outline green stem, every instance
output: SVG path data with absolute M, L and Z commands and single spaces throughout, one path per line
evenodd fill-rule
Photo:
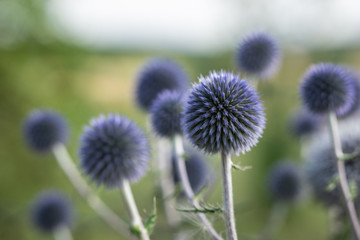
M 184 157 L 184 152 L 182 136 L 177 134 L 174 138 L 174 146 L 177 158 L 176 157 L 176 162 L 178 173 L 179 176 L 186 196 L 191 205 L 196 208 L 200 208 L 199 202 L 195 199 L 195 196 L 190 184 L 187 173 L 186 168 Z M 209 221 L 203 213 L 197 213 L 197 216 L 204 226 L 204 227 L 214 240 L 222 240 L 222 238 L 214 229 Z
M 138 230 L 140 236 L 139 236 L 141 240 L 150 240 L 148 233 L 146 229 L 143 224 L 142 220 L 139 213 L 133 196 L 129 182 L 125 179 L 123 179 L 120 183 L 120 189 L 127 209 L 128 209 L 131 220 L 131 227 Z
M 232 163 L 230 154 L 225 154 L 227 153 L 222 152 L 221 156 L 222 164 L 222 172 L 223 194 L 223 198 L 224 210 L 226 226 L 227 234 L 227 239 L 230 240 L 237 240 L 237 236 L 235 224 L 234 210 L 233 201 L 232 177 L 231 168 L 232 170 Z
M 356 236 L 356 239 L 360 240 L 360 227 L 354 204 L 350 193 L 348 181 L 346 175 L 345 163 L 342 159 L 344 158 L 341 144 L 341 140 L 339 132 L 336 114 L 333 112 L 329 112 L 329 119 L 330 133 L 333 145 L 336 158 L 337 168 L 340 184 L 341 190 L 346 203 L 347 211 L 351 221 L 352 227 Z

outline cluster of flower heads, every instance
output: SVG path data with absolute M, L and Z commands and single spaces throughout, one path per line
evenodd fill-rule
M 80 164 L 85 173 L 90 176 L 92 180 L 97 182 L 99 185 L 103 184 L 108 187 L 118 187 L 121 181 L 126 179 L 132 182 L 137 180 L 143 176 L 148 167 L 149 155 L 149 148 L 147 140 L 140 129 L 131 121 L 126 118 L 119 115 L 109 114 L 108 117 L 102 115 L 91 120 L 90 125 L 85 127 L 84 132 L 81 138 L 80 155 Z
M 200 82 L 194 85 L 193 89 L 188 97 L 185 109 L 183 124 L 184 130 L 193 144 L 208 153 L 216 153 L 220 152 L 229 153 L 235 152 L 236 153 L 249 151 L 257 143 L 263 132 L 265 125 L 265 118 L 263 110 L 263 106 L 256 91 L 248 84 L 246 80 L 239 80 L 239 76 L 223 71 L 218 72 L 211 72 L 208 76 L 200 78 Z
M 237 50 L 235 57 L 235 61 L 237 66 L 240 71 L 249 75 L 257 77 L 261 79 L 265 79 L 271 77 L 277 70 L 281 60 L 281 56 L 280 49 L 277 43 L 274 38 L 267 34 L 263 32 L 259 32 L 255 33 L 252 33 L 245 37 L 241 42 Z
M 136 91 L 136 100 L 140 107 L 145 110 L 149 112 L 153 103 L 159 94 L 165 90 L 176 91 L 183 93 L 188 89 L 189 81 L 188 77 L 184 70 L 175 62 L 171 60 L 162 58 L 153 58 L 148 61 L 142 68 L 137 80 Z
M 345 204 L 343 201 L 339 183 L 335 181 L 337 174 L 336 158 L 333 147 L 327 132 L 322 134 L 312 141 L 310 145 L 311 146 L 306 157 L 305 168 L 306 179 L 311 187 L 315 197 L 321 202 L 328 206 L 333 205 L 341 206 L 345 208 Z M 354 153 L 360 145 L 360 129 L 354 120 L 349 120 L 340 125 L 341 140 L 344 153 Z M 349 182 L 354 181 L 358 190 L 360 187 L 360 154 L 352 159 L 345 161 L 345 167 L 347 176 Z M 329 184 L 333 182 L 336 183 L 336 187 L 332 190 L 328 188 Z M 359 208 L 360 206 L 360 196 L 358 195 L 355 202 Z
M 68 128 L 65 119 L 59 114 L 55 112 L 47 110 L 35 110 L 29 114 L 23 125 L 24 137 L 30 147 L 35 150 L 41 152 L 45 152 L 50 151 L 53 146 L 58 143 L 65 143 L 67 139 L 68 135 Z
M 32 211 L 31 217 L 33 222 L 37 228 L 45 232 L 53 232 L 58 228 L 65 227 L 69 227 L 71 223 L 73 217 L 72 208 L 69 200 L 66 196 L 59 192 L 55 191 L 48 191 L 39 195 L 36 199 L 33 206 Z

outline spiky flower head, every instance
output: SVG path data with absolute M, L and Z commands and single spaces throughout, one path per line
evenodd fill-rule
M 229 153 L 236 152 L 236 153 L 249 151 L 251 147 L 255 146 L 262 135 L 265 124 L 265 118 L 263 110 L 263 106 L 256 91 L 248 84 L 246 80 L 239 80 L 239 76 L 223 71 L 217 72 L 213 71 L 206 77 L 200 77 L 200 82 L 194 85 L 192 90 L 188 98 L 184 113 L 184 130 L 193 144 L 208 153 L 216 153 L 220 152 Z
M 278 163 L 272 167 L 269 173 L 268 179 L 269 185 L 269 189 L 273 197 L 281 201 L 292 201 L 296 199 L 300 195 L 301 189 L 301 179 L 300 172 L 298 168 L 293 162 L 283 161 Z
M 109 114 L 108 117 L 102 115 L 91 120 L 89 126 L 84 127 L 84 132 L 81 138 L 80 147 L 80 165 L 86 175 L 90 176 L 92 181 L 96 181 L 99 185 L 103 184 L 107 187 L 118 187 L 121 181 L 126 179 L 132 182 L 137 180 L 143 176 L 148 167 L 149 155 L 149 148 L 147 140 L 140 129 L 131 121 L 126 118 L 119 115 Z
M 198 193 L 207 183 L 210 179 L 210 170 L 205 160 L 205 157 L 199 152 L 193 149 L 189 148 L 185 148 L 185 164 L 188 177 L 191 187 L 194 193 Z M 176 184 L 181 181 L 178 173 L 178 169 L 176 163 L 176 156 L 174 152 L 172 155 L 172 173 L 173 179 Z
M 336 182 L 337 174 L 337 168 L 336 163 L 337 159 L 335 155 L 332 142 L 331 142 L 329 134 L 327 132 L 320 135 L 309 144 L 310 148 L 306 155 L 305 173 L 306 179 L 312 190 L 316 199 L 328 206 L 335 205 L 342 207 L 345 211 L 346 206 L 343 200 L 341 191 L 338 180 Z M 340 128 L 341 139 L 343 152 L 349 154 L 358 151 L 358 146 L 360 146 L 360 130 L 357 121 L 346 121 L 341 123 Z M 356 186 L 358 192 L 360 188 L 360 155 L 356 155 L 353 159 L 346 160 L 345 163 L 346 174 L 350 185 Z M 358 194 L 354 202 L 357 207 L 360 207 L 360 195 Z M 336 184 L 334 189 L 329 189 L 330 182 Z
M 71 205 L 69 200 L 66 196 L 59 192 L 55 191 L 48 191 L 39 195 L 36 199 L 33 206 L 31 214 L 31 218 L 35 226 L 41 230 L 45 232 L 51 232 L 62 226 L 66 226 L 68 227 L 71 223 L 73 215 Z
M 289 123 L 291 132 L 294 136 L 299 137 L 305 136 L 313 133 L 320 129 L 321 123 L 321 118 L 318 116 L 311 113 L 305 109 L 301 108 L 296 110 L 291 117 Z
M 23 126 L 23 130 L 26 141 L 30 147 L 37 151 L 41 152 L 45 152 L 50 151 L 53 146 L 57 143 L 65 143 L 67 139 L 68 133 L 68 128 L 65 119 L 59 114 L 53 111 L 49 110 L 33 110 L 25 120 Z
M 354 80 L 343 67 L 329 63 L 319 63 L 321 64 L 312 65 L 306 73 L 302 80 L 300 91 L 301 97 L 304 104 L 311 112 L 319 114 L 327 113 L 332 111 L 343 114 L 347 112 L 351 108 L 355 101 L 355 84 Z
M 138 76 L 136 88 L 136 100 L 140 107 L 147 111 L 149 111 L 152 104 L 158 95 L 160 93 L 165 90 L 172 90 L 180 92 L 184 92 L 187 90 L 189 82 L 187 74 L 184 71 L 177 63 L 169 59 L 163 58 L 152 58 L 144 65 L 141 71 Z
M 161 136 L 170 138 L 177 134 L 182 134 L 182 127 L 181 125 L 182 113 L 184 109 L 184 102 L 183 93 L 172 91 L 166 90 L 158 95 L 151 108 L 151 120 L 153 128 L 157 134 Z
M 280 49 L 277 42 L 269 35 L 263 32 L 259 32 L 250 34 L 243 39 L 240 44 L 238 48 L 236 53 L 235 60 L 236 64 L 240 71 L 253 76 L 263 79 L 271 77 L 277 70 L 281 60 L 281 56 Z

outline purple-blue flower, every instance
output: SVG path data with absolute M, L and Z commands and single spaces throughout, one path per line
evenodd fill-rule
M 149 155 L 149 148 L 147 140 L 140 129 L 131 121 L 126 118 L 119 115 L 109 114 L 108 117 L 102 115 L 91 120 L 89 126 L 84 127 L 84 132 L 81 138 L 80 147 L 80 165 L 86 175 L 90 176 L 92 180 L 99 184 L 103 184 L 107 187 L 118 187 L 124 178 L 132 182 L 137 180 L 143 176 L 148 167 Z
M 199 192 L 207 183 L 210 179 L 211 174 L 208 166 L 203 155 L 199 152 L 193 149 L 185 148 L 185 164 L 188 177 L 191 187 L 194 193 Z M 172 173 L 173 179 L 176 184 L 181 181 L 178 173 L 177 166 L 175 163 L 176 159 L 176 155 L 173 152 L 172 159 Z
M 184 109 L 184 100 L 183 93 L 178 92 L 174 91 L 170 91 L 166 90 L 158 95 L 151 108 L 151 120 L 153 128 L 156 133 L 161 136 L 170 138 L 177 134 L 182 134 L 182 127 L 181 125 L 182 113 Z
M 152 58 L 143 66 L 141 71 L 138 76 L 137 80 L 136 89 L 136 100 L 142 109 L 149 111 L 152 104 L 160 92 L 166 90 L 176 91 L 184 93 L 188 88 L 189 80 L 187 75 L 180 65 L 173 61 L 169 59 L 163 58 Z
M 301 97 L 304 104 L 311 112 L 319 114 L 327 113 L 333 111 L 343 114 L 350 110 L 355 101 L 356 89 L 354 80 L 349 73 L 343 67 L 329 63 L 319 63 L 321 64 L 312 65 L 305 74 L 302 80 L 300 91 Z
M 290 124 L 290 130 L 293 135 L 297 137 L 300 137 L 308 135 L 313 133 L 320 129 L 322 121 L 321 122 L 322 119 L 318 116 L 311 113 L 305 109 L 301 108 L 303 109 L 297 109 L 293 114 L 290 119 L 289 126 Z
M 265 124 L 265 116 L 263 106 L 256 91 L 248 84 L 246 80 L 239 80 L 238 76 L 224 71 L 212 72 L 207 77 L 200 77 L 200 82 L 194 85 L 192 90 L 187 100 L 187 104 L 185 108 L 183 126 L 185 132 L 193 144 L 208 153 L 214 153 L 223 152 L 227 154 L 234 152 L 240 152 L 244 153 L 257 144 L 258 140 L 262 135 Z
M 64 117 L 57 113 L 53 111 L 47 110 L 33 110 L 25 120 L 23 126 L 23 130 L 25 139 L 29 146 L 35 150 L 41 152 L 45 152 L 50 151 L 53 146 L 57 143 L 65 143 L 67 139 L 68 133 L 68 128 Z
M 262 79 L 271 77 L 277 70 L 281 59 L 281 55 L 279 47 L 277 42 L 271 36 L 267 34 L 262 32 L 253 33 L 245 37 L 240 43 L 235 56 L 235 60 L 236 64 L 240 71 L 244 72 L 244 73 L 258 77 Z
M 299 195 L 301 191 L 302 185 L 301 181 L 300 172 L 298 168 L 294 163 L 283 161 L 278 163 L 271 168 L 269 172 L 268 181 L 269 185 L 269 189 L 274 198 L 281 201 L 292 201 L 296 199 Z
M 47 191 L 38 196 L 34 203 L 31 214 L 31 218 L 35 226 L 41 230 L 45 232 L 51 232 L 55 230 L 59 227 L 65 226 L 68 227 L 71 223 L 73 214 L 72 213 L 72 208 L 69 200 L 66 196 L 59 192 L 53 191 Z

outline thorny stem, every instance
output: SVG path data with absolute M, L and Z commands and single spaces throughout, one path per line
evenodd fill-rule
M 225 219 L 227 234 L 227 239 L 230 240 L 237 240 L 237 235 L 236 231 L 234 213 L 233 198 L 232 179 L 232 175 L 231 171 L 232 167 L 231 155 L 224 152 L 221 153 L 222 167 L 222 171 L 223 195 L 223 199 L 224 209 Z
M 339 175 L 340 184 L 343 196 L 345 200 L 347 208 L 347 211 L 349 215 L 354 233 L 356 235 L 356 239 L 360 240 L 360 227 L 354 204 L 350 193 L 348 181 L 346 175 L 345 162 L 342 160 L 344 156 L 342 149 L 337 120 L 336 114 L 333 112 L 329 112 L 329 119 L 330 133 L 332 141 L 334 148 L 336 158 L 338 175 Z
M 150 240 L 148 233 L 146 229 L 143 224 L 142 220 L 139 213 L 133 196 L 129 182 L 125 179 L 123 179 L 120 183 L 120 190 L 121 190 L 124 201 L 127 208 L 128 209 L 131 220 L 131 226 L 138 229 L 139 230 L 140 238 L 142 240 Z
M 190 184 L 187 173 L 186 168 L 184 157 L 184 150 L 182 137 L 181 135 L 177 135 L 175 136 L 174 137 L 174 146 L 176 154 L 176 163 L 178 172 L 183 188 L 183 189 L 188 200 L 194 208 L 200 208 L 199 202 L 195 199 L 195 196 Z M 204 227 L 209 234 L 210 234 L 212 238 L 218 240 L 222 240 L 222 238 L 214 229 L 209 221 L 203 213 L 197 213 L 197 216 L 204 226 Z
M 121 235 L 128 237 L 128 238 L 133 236 L 129 234 L 128 226 L 126 222 L 120 218 L 99 198 L 91 189 L 84 180 L 81 175 L 76 166 L 72 160 L 66 148 L 63 144 L 59 143 L 54 146 L 52 150 L 58 163 L 67 176 L 71 183 L 81 196 L 81 197 L 85 199 L 91 208 L 111 227 L 117 232 Z
M 68 227 L 66 226 L 61 226 L 57 228 L 56 228 L 53 233 L 54 237 L 55 240 L 73 240 L 72 234 L 71 233 Z

